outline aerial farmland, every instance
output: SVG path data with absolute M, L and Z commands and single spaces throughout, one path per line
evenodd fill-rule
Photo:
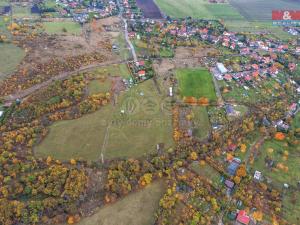
M 0 0 L 0 225 L 35 224 L 126 225 L 205 225 L 209 224 L 248 225 L 253 224 L 300 225 L 300 166 L 300 4 L 299 0 L 276 1 L 214 0 L 107 0 L 82 1 L 76 0 L 46 0 L 30 1 Z

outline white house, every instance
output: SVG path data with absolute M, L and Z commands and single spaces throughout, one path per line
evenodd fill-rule
M 262 174 L 260 171 L 255 171 L 254 175 L 254 179 L 259 180 L 257 181 L 261 180 Z
M 224 74 L 228 72 L 228 71 L 225 67 L 223 63 L 217 63 L 216 66 L 217 64 L 217 69 L 218 69 L 220 73 Z

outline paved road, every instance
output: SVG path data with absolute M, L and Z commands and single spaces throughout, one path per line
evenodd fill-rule
M 220 88 L 214 75 L 211 73 L 212 79 L 213 77 L 213 81 L 215 88 L 216 94 L 219 101 L 220 106 L 221 105 L 224 105 L 224 101 L 221 93 Z

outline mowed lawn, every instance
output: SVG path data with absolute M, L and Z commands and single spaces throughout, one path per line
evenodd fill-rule
M 104 207 L 100 209 L 92 216 L 84 219 L 77 224 L 80 225 L 150 225 L 154 224 L 155 220 L 155 213 L 159 206 L 159 201 L 163 194 L 165 190 L 165 186 L 163 182 L 158 181 L 135 193 L 129 195 L 113 204 Z
M 46 33 L 51 34 L 62 34 L 64 33 L 69 34 L 73 34 L 77 35 L 81 34 L 82 30 L 80 24 L 72 21 L 66 21 L 62 22 L 44 22 L 43 25 Z
M 188 16 L 195 18 L 218 19 L 224 19 L 241 20 L 245 19 L 239 14 L 239 12 L 233 8 L 230 4 L 212 4 L 205 0 L 179 0 L 181 1 L 175 0 L 155 0 L 160 9 L 166 14 L 172 17 L 177 18 L 184 18 Z
M 63 121 L 56 122 L 50 128 L 50 132 L 43 142 L 34 149 L 37 156 L 46 157 L 49 155 L 56 159 L 67 160 L 71 158 L 80 158 L 88 160 L 99 160 L 102 152 L 105 159 L 120 157 L 139 157 L 147 153 L 156 151 L 156 145 L 159 143 L 165 143 L 166 148 L 173 146 L 172 131 L 172 126 L 170 112 L 164 106 L 166 102 L 164 96 L 159 96 L 152 80 L 150 80 L 132 88 L 128 91 L 121 94 L 118 98 L 115 106 L 109 105 L 102 108 L 96 112 L 75 120 Z M 124 114 L 120 113 L 124 109 Z
M 22 49 L 12 44 L 4 43 L 0 43 L 0 80 L 4 79 L 6 76 L 14 71 L 25 56 L 25 51 Z
M 178 80 L 179 84 L 179 88 L 180 94 L 183 97 L 193 97 L 198 98 L 205 97 L 209 99 L 211 101 L 216 101 L 217 99 L 211 74 L 205 69 L 199 68 L 201 69 L 180 69 L 176 71 L 176 76 Z

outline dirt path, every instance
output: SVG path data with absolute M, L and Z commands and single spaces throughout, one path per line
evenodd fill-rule
M 260 148 L 264 143 L 266 138 L 264 135 L 263 137 L 262 137 L 259 139 L 251 146 L 249 154 L 246 160 L 245 159 L 246 165 L 247 166 L 248 166 L 251 155 L 253 155 L 253 156 L 255 159 L 257 155 Z
M 124 10 L 119 1 L 120 0 L 117 0 L 118 7 L 120 8 L 120 12 L 119 15 L 120 19 L 124 22 L 124 33 L 126 41 L 131 51 L 134 61 L 136 62 L 138 61 L 136 52 L 134 47 L 132 43 L 129 38 L 128 33 L 128 26 L 127 21 L 124 17 L 123 19 L 123 10 Z
M 93 64 L 86 66 L 80 68 L 74 71 L 62 73 L 46 81 L 36 85 L 24 90 L 22 90 L 12 95 L 6 96 L 4 98 L 5 101 L 10 102 L 17 100 L 15 99 L 20 99 L 24 98 L 40 89 L 41 89 L 48 86 L 53 82 L 57 80 L 62 80 L 74 75 L 75 75 L 81 72 L 86 72 L 91 71 L 97 68 L 109 66 L 109 65 L 125 63 L 127 61 L 121 60 L 118 60 L 114 61 L 109 61 L 101 63 Z

